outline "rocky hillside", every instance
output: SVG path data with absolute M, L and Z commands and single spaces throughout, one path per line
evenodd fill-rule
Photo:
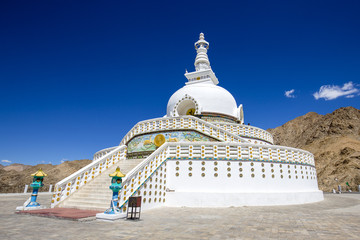
M 73 161 L 67 161 L 59 165 L 45 164 L 39 164 L 35 166 L 26 165 L 18 164 L 14 164 L 0 168 L 0 193 L 6 193 L 23 192 L 24 190 L 25 184 L 29 185 L 32 181 L 31 174 L 36 172 L 40 167 L 48 175 L 44 180 L 44 187 L 39 191 L 48 191 L 50 184 L 54 185 L 59 181 L 70 175 L 85 166 L 91 162 L 91 160 L 77 160 Z M 29 187 L 29 191 L 31 191 Z
M 13 170 L 18 172 L 21 171 L 26 170 L 24 169 L 28 168 L 32 166 L 28 165 L 13 163 L 15 164 L 12 164 L 8 166 L 0 166 L 0 168 L 6 171 L 10 171 Z
M 350 185 L 352 190 L 357 190 L 357 186 L 360 185 L 360 110 L 352 107 L 345 107 L 336 110 L 330 114 L 322 115 L 312 112 L 294 119 L 277 128 L 267 130 L 274 135 L 275 144 L 299 148 L 310 151 L 314 154 L 315 158 L 319 184 L 319 188 L 324 191 L 330 191 L 337 186 L 336 177 L 341 185 L 344 187 L 347 181 Z

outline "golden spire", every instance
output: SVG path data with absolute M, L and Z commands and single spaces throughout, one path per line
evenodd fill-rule
M 120 171 L 120 167 L 117 167 L 115 172 L 111 174 L 108 175 L 111 177 L 125 177 L 125 175 Z
M 47 174 L 43 172 L 41 168 L 38 170 L 38 171 L 32 174 L 31 175 L 31 176 L 40 177 L 46 177 L 47 175 Z

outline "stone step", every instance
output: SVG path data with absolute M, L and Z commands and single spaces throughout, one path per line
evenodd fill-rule
M 94 180 L 94 182 L 91 182 L 81 187 L 83 188 L 80 189 L 98 188 L 98 187 L 102 188 L 106 186 L 108 186 L 108 188 L 111 184 L 111 182 L 109 181 L 105 183 L 100 182 L 100 183 Z
M 89 210 L 95 210 L 104 211 L 110 207 L 110 203 L 106 204 L 94 204 L 96 205 L 89 203 L 86 202 L 82 203 L 78 203 L 75 205 L 65 205 L 61 207 L 69 208 L 73 208 Z
M 109 190 L 110 183 L 109 185 L 99 186 L 93 186 L 89 188 L 83 189 L 80 190 L 86 192 L 97 193 L 98 191 L 101 192 L 111 192 L 110 188 Z
M 77 203 L 83 203 L 100 204 L 110 204 L 111 199 L 110 197 L 110 200 L 106 199 L 89 198 L 88 197 L 86 198 L 82 198 L 76 199 L 74 198 L 68 201 L 66 205 L 75 205 L 75 207 Z
M 80 204 L 85 203 L 91 204 L 94 205 L 100 204 L 100 205 L 102 204 L 107 205 L 111 203 L 111 199 L 106 199 L 96 200 L 98 201 L 94 200 L 86 200 L 86 201 L 82 199 L 72 199 L 72 201 L 70 201 L 65 204 L 62 205 L 65 206 L 70 206 L 75 207 Z
M 94 186 L 84 189 L 86 188 L 80 189 L 79 193 L 81 191 L 95 193 L 99 191 L 102 192 L 111 192 L 110 188 L 109 190 L 109 185 L 106 185 L 102 186 Z
M 94 189 L 94 188 L 97 189 L 102 188 L 106 188 L 110 190 L 109 188 L 111 184 L 110 180 L 109 182 L 105 183 L 99 183 L 95 182 L 87 187 L 87 188 L 82 188 L 85 189 L 90 189 L 88 188 Z
M 97 185 L 102 184 L 106 184 L 110 185 L 111 183 L 111 179 L 109 178 L 110 179 L 106 179 L 102 180 L 102 179 L 94 181 L 95 182 L 91 182 L 88 184 L 99 184 Z
M 77 192 L 73 194 L 73 195 L 77 194 L 75 195 L 82 193 L 92 195 L 96 195 L 94 196 L 99 195 L 108 194 L 112 195 L 112 191 L 110 189 L 106 188 L 101 188 L 103 189 L 88 189 L 80 191 Z
M 98 192 L 111 192 L 110 188 L 109 190 L 109 185 L 106 185 L 102 186 L 90 186 L 86 188 L 82 188 L 77 192 L 88 192 L 94 194 Z
M 76 194 L 77 195 L 81 193 L 83 193 L 89 195 L 96 196 L 100 196 L 109 194 L 112 195 L 112 191 L 111 193 L 110 189 L 108 189 L 106 190 L 89 191 L 82 191 Z M 75 197 L 75 194 L 74 195 Z
M 86 188 L 83 188 L 84 191 L 89 190 L 95 191 L 96 190 L 107 189 L 108 191 L 112 191 L 108 188 L 110 187 L 110 183 L 106 183 L 108 184 L 95 184 Z
M 85 189 L 82 191 L 86 191 L 89 190 L 93 192 L 95 192 L 99 190 L 100 191 L 105 191 L 105 190 L 109 192 L 111 192 L 110 187 L 109 189 L 110 185 L 111 184 L 106 184 L 104 185 L 95 185 L 90 188 Z
M 71 199 L 84 199 L 82 198 L 90 199 L 94 199 L 111 200 L 112 198 L 112 194 L 108 195 L 110 194 L 98 195 L 91 195 L 83 193 L 79 193 L 78 195 Z
M 110 205 L 111 201 L 111 199 L 107 199 L 95 200 L 87 200 L 85 201 L 81 199 L 75 199 L 71 201 L 70 201 L 63 205 L 64 206 L 68 206 L 75 207 L 82 204 L 94 205 L 95 206 L 100 205 L 101 207 L 105 206 L 105 207 Z
M 106 203 L 111 201 L 112 197 L 110 196 L 103 196 L 101 197 L 97 196 L 96 198 L 86 197 L 75 197 L 68 201 L 67 202 L 66 204 L 70 204 L 72 205 L 78 203 L 76 202 L 81 202 L 98 203 Z
M 85 200 L 90 199 L 111 199 L 112 193 L 102 194 L 93 195 L 85 193 L 81 193 L 77 194 L 67 201 L 71 201 L 73 199 L 78 199 L 76 200 L 83 199 Z
M 82 200 L 86 201 L 90 200 L 88 201 L 97 200 L 106 200 L 110 199 L 111 201 L 112 195 L 100 195 L 100 196 L 98 195 L 94 196 L 93 194 L 93 196 L 85 194 L 81 194 L 83 195 L 77 195 L 72 198 L 68 200 L 70 202 L 74 200 Z
M 95 187 L 83 189 L 81 189 L 77 192 L 80 193 L 80 192 L 89 193 L 95 195 L 96 193 L 100 194 L 98 193 L 111 193 L 111 189 L 110 191 L 109 186 L 106 186 L 102 187 Z

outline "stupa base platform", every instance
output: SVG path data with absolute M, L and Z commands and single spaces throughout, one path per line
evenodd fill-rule
M 253 206 L 265 206 L 288 205 L 302 204 L 318 202 L 324 199 L 322 191 L 312 191 L 308 192 L 272 192 L 232 193 L 220 192 L 216 193 L 204 192 L 168 192 L 166 198 L 165 206 L 170 207 L 230 207 Z
M 48 208 L 45 206 L 33 206 L 29 207 L 19 206 L 16 208 L 16 211 L 29 211 L 43 209 Z
M 115 221 L 121 219 L 126 218 L 126 213 L 110 214 L 103 213 L 100 213 L 96 214 L 96 220 L 105 221 Z

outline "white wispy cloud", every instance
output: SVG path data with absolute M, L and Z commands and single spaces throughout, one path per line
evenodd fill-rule
M 322 98 L 326 100 L 333 100 L 339 97 L 344 96 L 347 98 L 352 98 L 356 96 L 356 94 L 360 92 L 359 90 L 354 83 L 350 81 L 351 82 L 346 83 L 341 87 L 342 86 L 332 85 L 324 85 L 320 87 L 319 91 L 314 93 L 313 95 L 316 100 Z
M 65 163 L 64 162 L 69 160 L 70 159 L 63 158 L 62 160 L 61 158 L 61 163 Z
M 13 161 L 7 160 L 1 160 L 2 163 L 11 163 Z
M 290 89 L 292 90 L 285 91 L 284 95 L 288 98 L 295 98 L 295 95 L 294 94 L 295 90 L 294 89 Z

